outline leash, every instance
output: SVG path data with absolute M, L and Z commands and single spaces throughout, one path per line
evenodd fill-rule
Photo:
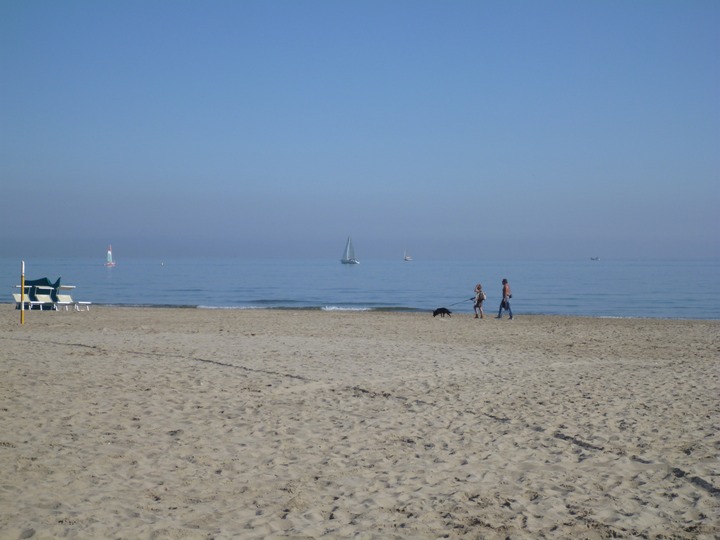
M 460 301 L 456 302 L 452 304 L 449 304 L 449 306 L 453 306 L 467 301 L 470 300 L 470 301 L 474 300 L 474 297 L 469 299 L 464 299 Z

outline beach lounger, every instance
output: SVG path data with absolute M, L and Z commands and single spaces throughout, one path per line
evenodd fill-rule
M 75 311 L 89 311 L 89 306 L 93 303 L 88 301 L 75 301 L 69 293 L 60 293 L 60 291 L 68 291 L 77 288 L 73 285 L 60 285 L 58 289 L 56 305 L 60 308 L 64 307 L 67 311 L 71 305 Z
M 30 293 L 32 288 L 31 286 L 26 286 L 23 301 L 24 305 L 24 309 L 29 310 L 35 308 L 42 309 L 43 302 L 36 299 L 33 299 Z M 13 293 L 13 297 L 16 303 L 16 308 L 20 310 L 21 297 L 21 293 Z M 20 285 L 16 285 L 17 290 L 21 288 Z
M 93 302 L 85 301 L 79 301 L 75 302 L 75 310 L 78 311 L 89 311 L 91 303 Z
M 55 302 L 51 296 L 54 287 L 36 286 L 35 289 L 36 289 L 35 300 L 32 305 L 39 305 L 41 309 L 50 309 L 57 310 L 57 306 Z
M 69 293 L 62 293 L 59 291 L 68 291 L 77 288 L 73 285 L 60 285 L 58 289 L 56 305 L 60 308 L 64 307 L 67 311 L 71 305 L 75 311 L 89 311 L 89 306 L 93 303 L 88 301 L 74 301 Z
M 75 306 L 76 304 L 72 298 L 69 294 L 58 294 L 56 303 L 57 309 L 64 308 L 67 312 L 70 306 Z
M 28 310 L 31 309 L 33 302 L 27 294 L 24 295 L 24 298 L 21 299 L 21 293 L 13 293 L 13 297 L 16 304 L 16 309 L 21 309 L 21 302 L 24 303 L 24 309 Z
M 76 307 L 76 302 L 72 298 L 70 294 L 61 293 L 60 291 L 66 291 L 70 290 L 75 289 L 75 286 L 69 285 L 62 285 L 58 287 L 56 294 L 56 305 L 58 309 L 64 308 L 67 312 L 71 306 L 74 308 Z

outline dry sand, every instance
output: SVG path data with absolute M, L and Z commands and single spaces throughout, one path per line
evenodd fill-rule
M 460 315 L 442 319 L 426 314 L 352 312 L 170 309 L 93 307 L 89 312 L 30 312 L 23 327 L 11 305 L 0 306 L 0 409 L 0 538 L 10 538 L 469 538 L 717 538 L 720 534 L 720 322 L 573 318 L 522 316 L 511 322 Z

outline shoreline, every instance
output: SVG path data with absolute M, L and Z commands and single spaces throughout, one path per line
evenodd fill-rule
M 228 306 L 157 304 L 140 304 L 136 305 L 124 304 L 109 304 L 93 303 L 91 308 L 126 309 L 164 309 L 223 311 L 244 311 L 299 312 L 373 313 L 396 314 L 407 314 L 412 315 L 427 314 L 432 315 L 433 310 L 429 309 L 395 307 L 381 308 L 362 308 L 318 306 L 298 307 L 236 306 Z M 669 321 L 711 322 L 720 322 L 720 319 L 704 318 L 619 316 L 541 313 L 533 313 L 519 312 L 515 314 L 515 319 L 528 317 L 533 318 L 553 317 L 562 318 L 596 320 L 594 319 Z M 474 317 L 473 311 L 459 312 L 452 311 L 452 317 Z M 486 315 L 484 319 L 494 319 L 495 315 Z M 19 312 L 12 303 L 7 303 L 6 306 L 12 306 L 15 311 Z M 507 315 L 503 315 L 503 320 L 507 319 Z M 49 313 L 53 310 L 44 310 Z
M 317 310 L 144 308 L 92 306 L 90 312 L 28 312 L 23 326 L 13 305 L 0 308 L 2 360 L 0 438 L 0 538 L 40 537 L 227 538 L 305 537 L 456 538 L 657 537 L 695 538 L 720 534 L 720 402 L 720 321 L 709 320 L 631 319 L 519 314 L 515 321 L 475 320 L 471 314 L 436 319 L 429 313 Z

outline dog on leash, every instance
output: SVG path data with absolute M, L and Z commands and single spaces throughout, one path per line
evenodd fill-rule
M 451 315 L 451 311 L 446 308 L 442 307 L 438 308 L 433 311 L 433 318 L 439 315 L 444 318 L 446 314 L 449 318 Z

